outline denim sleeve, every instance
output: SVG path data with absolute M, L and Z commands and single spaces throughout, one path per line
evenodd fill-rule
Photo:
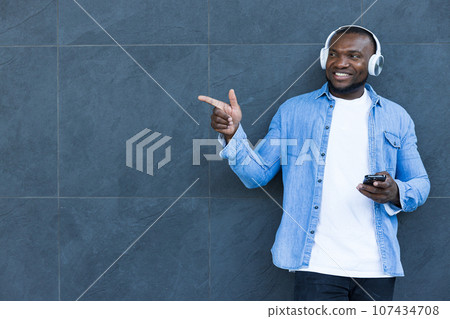
M 417 149 L 417 139 L 413 121 L 408 114 L 408 124 L 406 133 L 401 142 L 401 147 L 398 151 L 397 156 L 397 163 L 396 176 L 395 180 L 398 186 L 402 211 L 407 212 L 411 212 L 415 210 L 425 202 L 429 194 L 430 188 L 430 182 L 427 174 Z
M 386 211 L 388 215 L 393 216 L 403 210 L 390 202 L 387 203 L 383 204 Z
M 227 159 L 231 168 L 244 184 L 248 188 L 255 188 L 266 185 L 277 173 L 280 169 L 280 145 L 273 145 L 272 141 L 280 139 L 281 114 L 280 116 L 280 109 L 275 115 L 271 122 L 268 132 L 264 139 L 259 142 L 254 149 L 251 148 L 241 124 L 233 137 L 220 153 L 221 158 Z M 218 139 L 223 139 L 220 135 Z

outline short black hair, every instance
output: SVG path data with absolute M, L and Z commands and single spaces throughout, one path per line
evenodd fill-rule
M 343 34 L 344 33 L 348 34 L 353 33 L 360 34 L 368 36 L 371 40 L 375 50 L 374 54 L 375 52 L 376 54 L 377 48 L 376 42 L 372 34 L 366 30 L 363 29 L 356 26 L 351 26 L 349 27 L 345 27 L 336 31 L 335 35 Z

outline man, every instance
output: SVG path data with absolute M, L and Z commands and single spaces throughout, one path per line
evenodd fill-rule
M 224 146 L 220 156 L 228 159 L 232 169 L 248 188 L 261 187 L 268 183 L 281 168 L 284 188 L 283 201 L 283 215 L 272 250 L 273 263 L 278 267 L 295 272 L 295 300 L 392 300 L 396 276 L 404 276 L 397 237 L 397 212 L 412 212 L 425 202 L 429 193 L 430 183 L 416 146 L 417 141 L 412 119 L 401 106 L 376 94 L 372 87 L 366 83 L 369 74 L 377 76 L 381 71 L 383 61 L 379 41 L 371 31 L 358 26 L 343 26 L 329 36 L 321 53 L 321 64 L 326 70 L 327 83 L 319 90 L 292 98 L 281 105 L 272 120 L 263 144 L 255 151 L 249 147 L 241 121 L 242 113 L 233 89 L 229 91 L 230 104 L 201 95 L 198 99 L 215 106 L 211 119 L 211 125 L 219 134 Z M 371 184 L 362 184 L 363 177 L 368 174 L 386 175 L 385 181 L 376 181 Z

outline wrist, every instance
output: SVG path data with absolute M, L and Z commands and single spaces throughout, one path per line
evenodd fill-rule
M 401 207 L 400 197 L 400 193 L 398 187 L 399 186 L 395 183 L 396 188 L 396 192 L 395 196 L 393 200 L 391 200 L 391 204 L 392 203 L 398 207 Z
M 235 127 L 235 129 L 233 133 L 231 134 L 223 134 L 223 135 L 225 139 L 227 144 L 229 143 L 229 142 L 233 137 L 237 131 L 239 127 L 239 122 Z
M 229 135 L 223 134 L 225 140 L 227 144 L 228 144 L 230 140 L 231 140 L 234 135 L 234 134 Z
M 392 204 L 398 207 L 401 207 L 401 204 L 399 200 L 393 200 L 389 202 L 393 203 Z

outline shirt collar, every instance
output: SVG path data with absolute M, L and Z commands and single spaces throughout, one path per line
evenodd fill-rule
M 381 99 L 370 85 L 366 83 L 365 86 L 371 99 L 373 104 L 377 106 L 382 106 L 382 102 Z M 316 99 L 317 99 L 325 94 L 329 101 L 333 100 L 333 99 L 329 91 L 328 84 L 329 83 L 325 83 L 317 92 Z

